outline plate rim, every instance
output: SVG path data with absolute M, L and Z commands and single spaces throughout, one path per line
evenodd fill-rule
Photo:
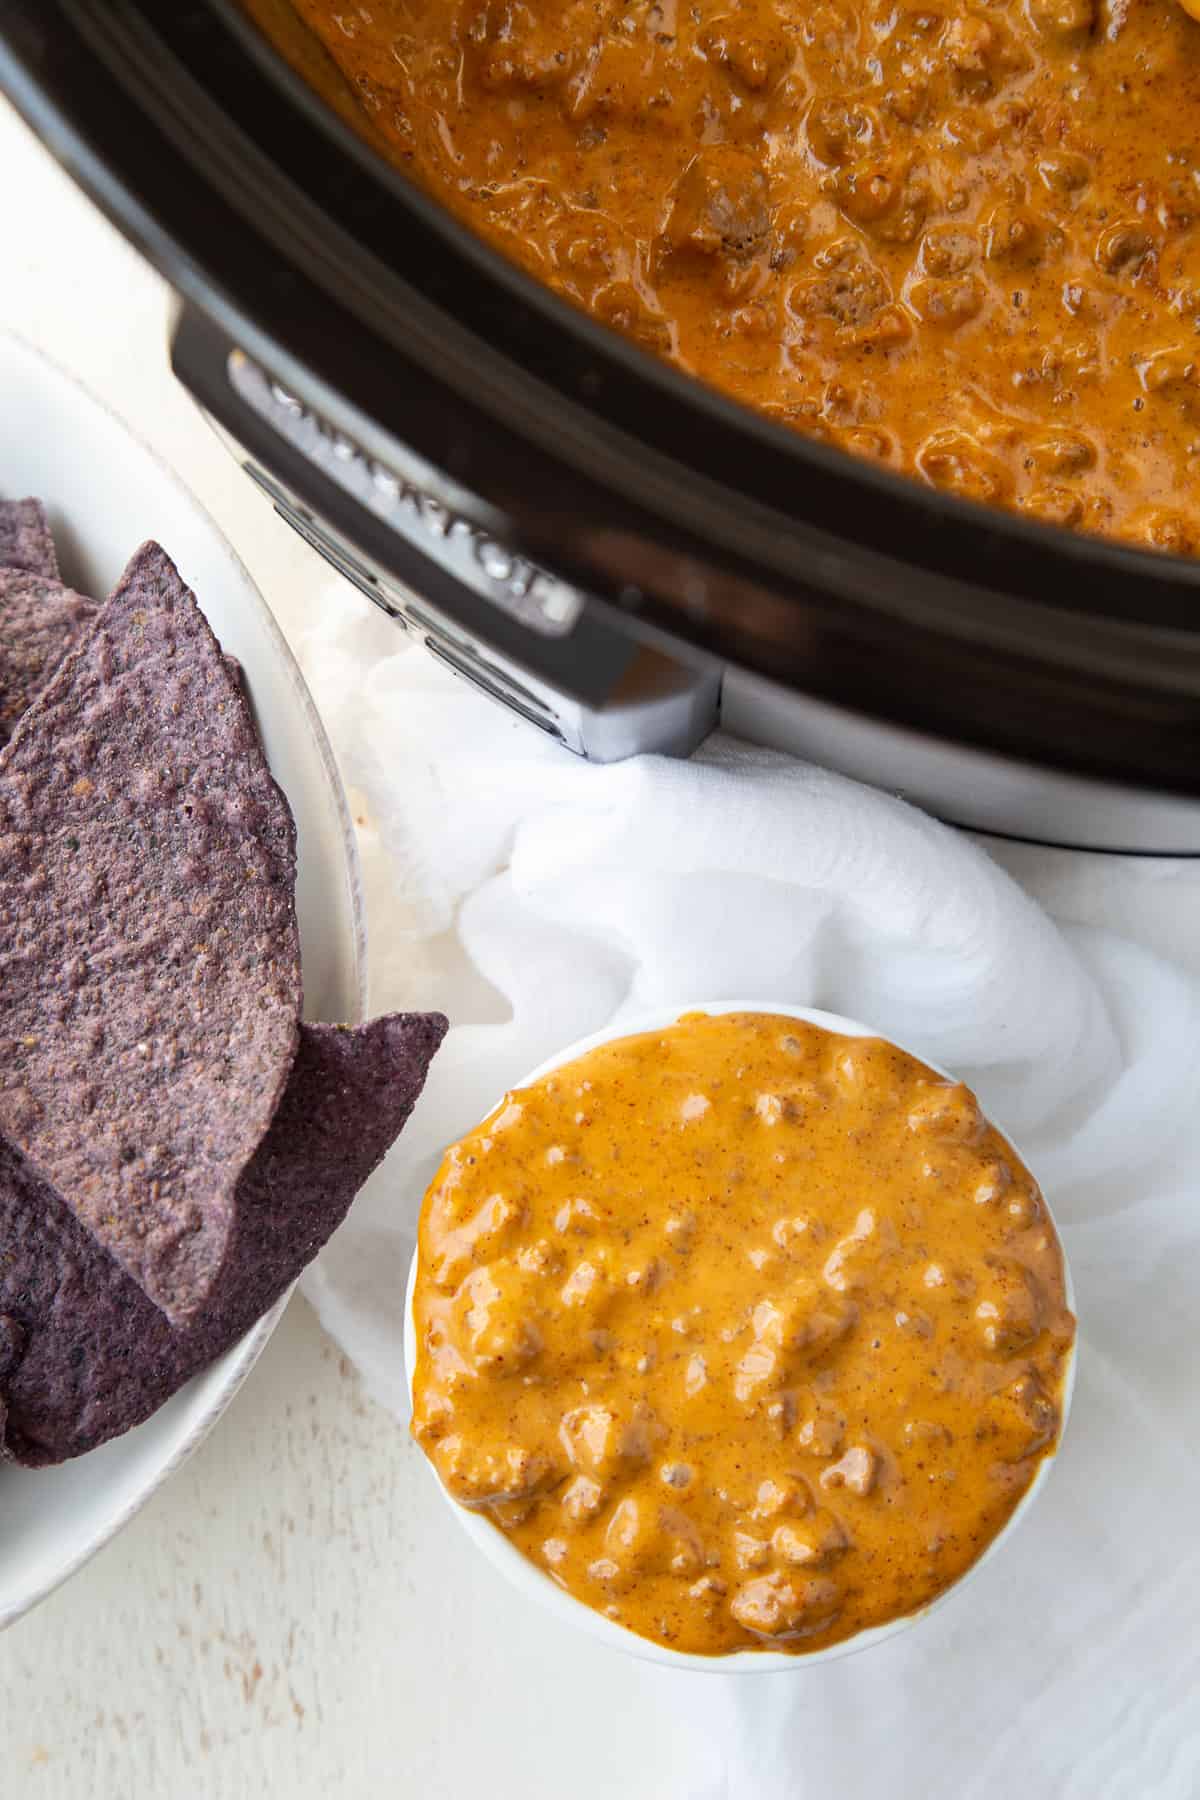
M 298 661 L 260 587 L 222 526 L 166 457 L 122 414 L 76 373 L 20 331 L 0 328 L 0 355 L 12 349 L 48 371 L 141 451 L 228 556 L 264 629 L 320 761 L 339 836 L 352 931 L 349 947 L 350 971 L 343 996 L 349 1024 L 361 1024 L 367 1013 L 368 965 L 365 893 L 361 859 L 346 790 L 331 742 Z M 7 1630 L 70 1580 L 124 1529 L 203 1444 L 247 1380 L 284 1313 L 296 1288 L 295 1282 L 247 1332 L 196 1376 L 222 1371 L 221 1381 L 200 1415 L 164 1461 L 118 1511 L 105 1517 L 68 1560 L 56 1566 L 51 1579 L 38 1581 L 12 1599 L 0 1599 L 0 1634 Z M 248 693 L 254 707 L 253 686 Z

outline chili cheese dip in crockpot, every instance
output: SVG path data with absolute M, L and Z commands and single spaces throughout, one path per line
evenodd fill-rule
M 453 1499 L 478 1511 L 572 1596 L 639 1634 L 678 1651 L 715 1655 L 754 1647 L 811 1652 L 920 1609 L 961 1576 L 997 1536 L 1057 1440 L 1074 1331 L 1060 1246 L 1034 1180 L 967 1091 L 880 1039 L 841 1036 L 785 1016 L 695 1014 L 666 1029 L 605 1044 L 517 1092 L 447 1154 L 424 1202 L 413 1304 L 416 1343 L 413 1432 Z
M 1036 517 L 1186 552 L 1200 550 L 1200 28 L 1175 0 L 566 0 L 292 0 L 355 92 L 372 141 L 484 238 L 571 301 L 697 376 L 790 425 L 955 493 L 1016 508 Z M 278 41 L 279 0 L 243 0 Z

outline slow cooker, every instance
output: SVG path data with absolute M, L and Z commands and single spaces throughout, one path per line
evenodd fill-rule
M 905 793 L 956 823 L 1038 841 L 1127 852 L 1200 855 L 1200 563 L 1070 534 L 939 493 L 761 420 L 588 320 L 487 249 L 378 158 L 225 0 L 7 0 L 0 18 L 0 84 L 65 166 L 170 281 L 179 297 L 171 350 L 174 367 L 278 511 L 330 563 L 461 679 L 577 755 L 606 761 L 646 750 L 685 755 L 717 724 Z

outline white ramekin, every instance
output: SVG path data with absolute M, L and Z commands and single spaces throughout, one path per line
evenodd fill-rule
M 985 1550 L 955 1581 L 923 1607 L 823 1648 L 797 1653 L 748 1649 L 712 1656 L 677 1651 L 643 1637 L 572 1596 L 520 1551 L 487 1517 L 454 1501 L 429 1463 L 431 1476 L 465 1533 L 514 1586 L 565 1622 L 582 1629 L 609 1646 L 639 1658 L 675 1668 L 710 1673 L 761 1673 L 810 1668 L 857 1652 L 896 1636 L 941 1607 L 1001 1551 L 1030 1511 L 1046 1483 L 1065 1432 L 1074 1387 L 1078 1337 L 1068 1359 L 1063 1386 L 1059 1440 L 1054 1452 L 1043 1458 L 1029 1486 L 1007 1522 Z M 557 1068 L 608 1042 L 673 1026 L 684 1013 L 753 1013 L 794 1018 L 846 1036 L 876 1037 L 884 1034 L 858 1022 L 822 1010 L 762 1001 L 701 1002 L 659 1010 L 618 1023 L 568 1046 L 513 1085 L 513 1090 L 530 1086 Z M 410 1400 L 416 1359 L 416 1333 L 413 1306 L 420 1250 L 413 1257 L 405 1296 L 405 1352 Z M 1074 1287 L 1063 1250 L 1066 1299 L 1075 1313 Z M 918 1059 L 948 1079 L 957 1079 L 924 1057 Z

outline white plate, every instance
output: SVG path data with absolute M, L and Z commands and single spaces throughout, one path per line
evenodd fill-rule
M 48 506 L 66 581 L 99 600 L 111 591 L 133 551 L 147 538 L 160 539 L 195 592 L 223 647 L 240 660 L 272 771 L 288 796 L 298 827 L 299 865 L 297 895 L 308 1018 L 354 1022 L 363 1017 L 363 932 L 359 875 L 353 835 L 333 757 L 299 670 L 249 574 L 206 512 L 159 458 L 83 387 L 25 344 L 0 334 L 0 497 L 42 497 Z M 233 1397 L 266 1343 L 286 1303 L 286 1297 L 240 1341 L 137 1429 L 75 1461 L 40 1472 L 0 1469 L 0 1630 L 11 1623 L 74 1572 L 130 1519 L 169 1475 L 193 1452 Z
M 455 1502 L 429 1463 L 430 1474 L 461 1527 L 483 1554 L 524 1594 L 538 1602 L 564 1622 L 579 1627 L 606 1644 L 639 1659 L 706 1674 L 799 1672 L 857 1653 L 905 1631 L 952 1599 L 1006 1545 L 1046 1484 L 1065 1434 L 1075 1382 L 1078 1333 L 1064 1374 L 1059 1442 L 1053 1453 L 1041 1460 L 1033 1479 L 1005 1524 L 975 1562 L 925 1606 L 823 1648 L 801 1654 L 747 1649 L 712 1657 L 677 1651 L 641 1636 L 572 1596 L 526 1556 L 483 1515 Z M 794 1018 L 845 1036 L 884 1036 L 871 1027 L 833 1013 L 781 1003 L 759 1001 L 697 1002 L 656 1011 L 611 1026 L 564 1048 L 511 1087 L 528 1088 L 559 1067 L 602 1045 L 645 1032 L 669 1028 L 685 1013 L 769 1013 Z M 419 1247 L 412 1257 L 405 1298 L 405 1360 L 411 1402 L 417 1342 L 413 1307 L 419 1267 Z M 1068 1307 L 1077 1312 L 1070 1269 L 1063 1249 L 1064 1282 Z M 948 1080 L 958 1079 L 923 1056 L 918 1059 Z

